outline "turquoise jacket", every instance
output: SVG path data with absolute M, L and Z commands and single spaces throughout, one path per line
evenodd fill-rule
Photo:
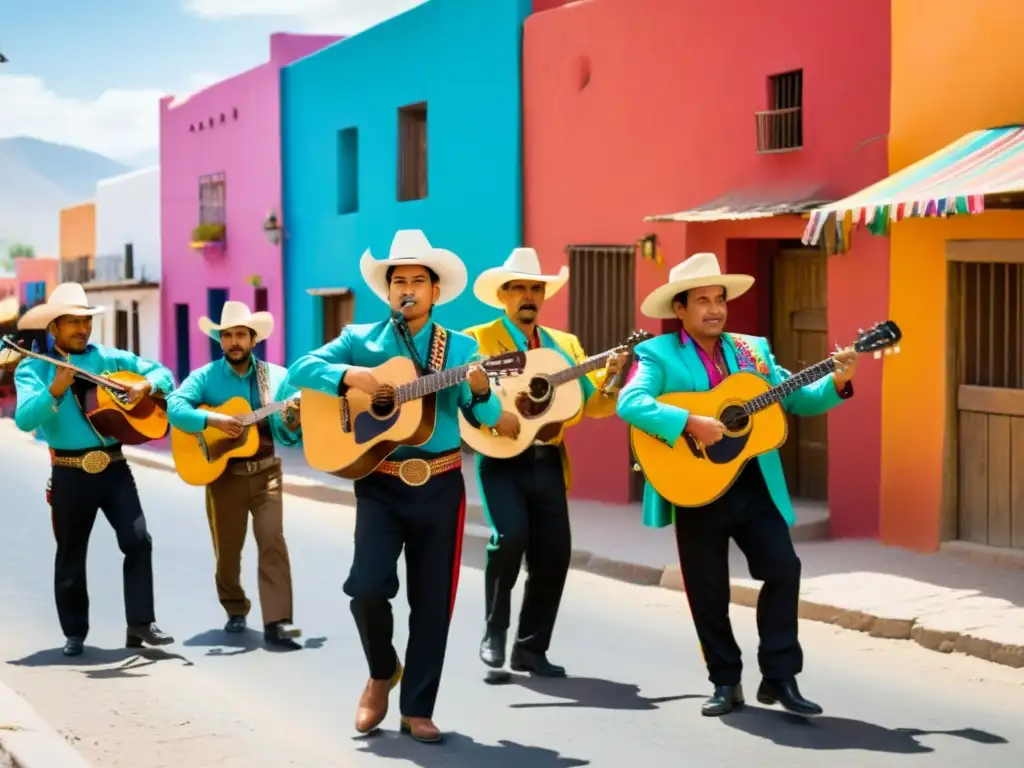
M 617 403 L 617 413 L 627 423 L 674 445 L 685 429 L 689 414 L 686 410 L 657 402 L 656 398 L 666 393 L 710 390 L 710 380 L 693 341 L 683 343 L 678 332 L 644 341 L 635 348 L 637 367 L 635 375 L 620 392 Z M 778 365 L 766 338 L 727 333 L 723 335 L 723 352 L 730 373 L 749 371 L 762 377 L 773 387 L 791 376 L 790 372 Z M 848 383 L 841 394 L 835 389 L 834 376 L 830 375 L 791 394 L 782 404 L 786 411 L 802 417 L 821 415 L 852 395 L 852 385 Z M 787 487 L 779 454 L 777 450 L 759 456 L 758 460 L 772 500 L 789 525 L 795 524 L 795 514 Z M 643 500 L 643 524 L 652 527 L 663 527 L 674 523 L 674 508 L 646 482 Z
M 290 366 L 286 383 L 296 389 L 312 389 L 337 396 L 344 373 L 352 366 L 374 368 L 395 357 L 410 357 L 389 320 L 371 324 L 347 325 L 337 339 L 299 358 Z M 400 446 L 391 456 L 397 460 L 425 453 L 433 454 L 453 451 L 461 447 L 458 416 L 458 408 L 469 408 L 474 401 L 468 382 L 463 381 L 460 385 L 439 391 L 436 396 L 436 417 L 434 433 L 426 443 L 418 447 Z M 445 369 L 455 368 L 480 359 L 479 346 L 476 340 L 463 333 L 447 330 L 447 353 Z M 501 413 L 500 401 L 489 392 L 487 399 L 472 405 L 471 414 L 481 423 L 491 427 L 498 422 Z M 428 361 L 433 324 L 429 323 L 413 337 L 413 346 L 422 361 Z
M 57 371 L 57 366 L 32 358 L 25 358 L 17 367 L 15 375 L 17 402 L 15 421 L 19 429 L 26 432 L 40 430 L 47 444 L 53 449 L 75 451 L 115 445 L 117 441 L 99 435 L 85 417 L 70 388 L 57 400 L 48 392 Z M 169 394 L 174 388 L 174 380 L 170 370 L 157 362 L 139 357 L 127 351 L 90 343 L 83 353 L 69 355 L 68 362 L 82 369 L 99 375 L 122 371 L 128 371 L 144 376 L 152 385 L 153 393 Z
M 245 375 L 239 375 L 224 357 L 190 373 L 181 386 L 168 397 L 168 418 L 172 426 L 186 433 L 198 433 L 207 427 L 207 413 L 198 409 L 199 404 L 216 407 L 235 397 L 244 397 L 255 411 L 261 407 L 258 387 L 256 381 L 255 364 L 258 360 L 254 357 Z M 298 393 L 285 382 L 287 370 L 280 366 L 263 362 L 268 368 L 270 380 L 270 394 L 273 401 L 284 401 Z M 285 425 L 280 411 L 267 418 L 268 425 L 275 441 L 286 446 L 301 445 L 301 428 L 293 432 Z

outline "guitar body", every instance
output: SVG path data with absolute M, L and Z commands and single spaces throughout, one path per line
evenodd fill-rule
M 187 433 L 171 427 L 171 450 L 176 470 L 181 478 L 190 485 L 205 486 L 213 482 L 223 474 L 231 458 L 250 458 L 258 451 L 260 442 L 258 426 L 254 424 L 245 427 L 240 437 L 232 438 L 211 426 L 198 433 Z M 219 406 L 199 406 L 198 410 L 238 417 L 248 416 L 253 411 L 248 401 L 242 397 L 234 397 Z
M 569 369 L 569 364 L 559 352 L 550 348 L 538 348 L 526 352 L 526 366 L 520 376 L 500 381 L 492 390 L 501 403 L 502 409 L 518 415 L 520 420 L 520 434 L 516 439 L 492 436 L 489 426 L 474 427 L 459 411 L 460 435 L 463 441 L 479 454 L 494 458 L 510 458 L 521 454 L 537 440 L 547 440 L 557 435 L 563 423 L 575 417 L 583 407 L 582 389 L 577 379 L 556 387 L 550 386 L 545 377 Z
M 434 432 L 436 413 L 436 393 L 408 401 L 396 409 L 393 403 L 381 403 L 375 407 L 372 396 L 351 387 L 344 398 L 309 389 L 301 390 L 301 414 L 304 455 L 312 468 L 349 479 L 359 479 L 371 473 L 400 445 L 418 446 L 428 441 Z M 371 370 L 376 380 L 384 389 L 406 384 L 418 378 L 413 362 L 407 358 L 396 357 Z
M 629 428 L 633 453 L 647 480 L 660 495 L 677 507 L 698 507 L 706 505 L 723 495 L 732 485 L 748 461 L 778 448 L 785 442 L 788 432 L 787 417 L 781 405 L 775 404 L 751 416 L 741 415 L 745 403 L 770 390 L 769 384 L 758 375 L 747 372 L 739 372 L 729 376 L 714 389 L 706 392 L 668 393 L 657 398 L 658 402 L 686 409 L 692 414 L 716 418 L 728 426 L 722 440 L 711 447 L 701 446 L 685 431 L 673 447 L 635 427 Z
M 100 386 L 92 385 L 85 391 L 83 409 L 86 417 L 99 434 L 116 440 L 126 445 L 138 445 L 165 437 L 169 429 L 166 400 L 148 395 L 133 404 L 126 403 L 121 397 L 122 393 Z M 146 378 L 133 372 L 119 371 L 106 374 L 106 378 L 130 388 Z

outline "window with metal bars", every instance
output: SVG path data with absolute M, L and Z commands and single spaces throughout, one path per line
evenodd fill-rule
M 959 338 L 960 384 L 975 386 L 1024 389 L 1024 263 L 1008 263 L 959 262 L 955 264 L 960 288 L 960 315 Z
M 758 152 L 763 153 L 785 152 L 801 148 L 803 144 L 802 119 L 803 70 L 796 70 L 769 77 L 770 110 L 755 113 L 757 133 Z
M 597 354 L 624 342 L 633 329 L 635 314 L 635 246 L 595 245 L 572 245 L 565 248 L 569 256 L 570 279 L 569 284 L 569 331 L 578 337 L 587 355 Z
M 224 172 L 200 176 L 199 183 L 200 224 L 225 224 L 226 188 L 226 178 Z

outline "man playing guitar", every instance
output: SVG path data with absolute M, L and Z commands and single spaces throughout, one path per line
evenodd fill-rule
M 14 373 L 17 393 L 16 425 L 25 432 L 40 430 L 50 449 L 52 468 L 51 514 L 57 547 L 55 566 L 55 597 L 59 619 L 66 641 L 62 652 L 67 656 L 81 655 L 89 628 L 86 556 L 90 536 L 98 510 L 102 510 L 113 529 L 124 558 L 123 578 L 128 647 L 171 644 L 175 641 L 155 624 L 151 539 L 133 476 L 116 440 L 102 436 L 85 416 L 75 371 L 34 358 L 22 360 Z M 121 350 L 90 343 L 93 317 L 104 312 L 102 307 L 89 306 L 84 288 L 75 282 L 57 285 L 47 302 L 29 309 L 17 323 L 20 330 L 47 330 L 53 339 L 52 357 L 97 375 L 112 371 L 129 371 L 145 377 L 126 394 L 131 404 L 152 393 L 168 394 L 175 386 L 171 372 L 162 365 Z
M 547 655 L 571 559 L 571 536 L 567 495 L 571 482 L 570 460 L 563 441 L 565 428 L 578 422 L 583 415 L 599 419 L 614 414 L 616 400 L 600 392 L 608 376 L 615 376 L 625 359 L 625 353 L 609 358 L 605 369 L 580 378 L 584 406 L 581 414 L 548 434 L 538 433 L 538 439 L 527 451 L 507 460 L 477 455 L 477 473 L 487 516 L 492 529 L 485 566 L 485 633 L 478 652 L 483 663 L 498 670 L 505 665 L 511 596 L 525 555 L 528 572 L 517 632 L 510 659 L 511 669 L 551 677 L 565 676 L 565 669 L 548 661 Z M 483 271 L 474 284 L 474 293 L 481 302 L 505 311 L 499 319 L 464 331 L 479 342 L 482 355 L 549 347 L 559 351 L 571 366 L 587 358 L 576 336 L 538 325 L 538 317 L 545 300 L 562 288 L 569 278 L 565 267 L 556 275 L 543 275 L 537 253 L 531 248 L 516 248 L 502 266 Z M 494 429 L 500 435 L 516 437 L 520 428 L 518 415 L 504 411 Z

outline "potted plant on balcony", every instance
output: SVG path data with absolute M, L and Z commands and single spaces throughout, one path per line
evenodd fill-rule
M 202 223 L 195 227 L 192 233 L 192 237 L 191 248 L 199 250 L 205 250 L 211 248 L 223 248 L 225 243 L 225 237 L 226 233 L 224 224 L 214 223 Z

